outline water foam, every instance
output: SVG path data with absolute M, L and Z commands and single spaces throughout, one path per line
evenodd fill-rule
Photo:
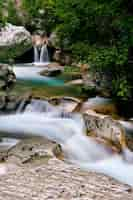
M 133 169 L 133 165 L 123 160 L 123 157 L 120 155 L 113 154 L 109 151 L 103 146 L 92 139 L 84 135 L 85 129 L 82 117 L 79 115 L 74 115 L 64 114 L 62 118 L 62 113 L 56 112 L 52 112 L 40 113 L 31 111 L 33 112 L 28 112 L 11 115 L 4 116 L 0 116 L 0 132 L 6 137 L 25 138 L 33 136 L 39 136 L 46 137 L 51 140 L 61 144 L 63 150 L 67 155 L 67 157 L 72 163 L 77 165 L 86 170 L 89 170 L 105 174 L 114 178 L 122 182 L 133 186 L 133 175 L 132 173 Z

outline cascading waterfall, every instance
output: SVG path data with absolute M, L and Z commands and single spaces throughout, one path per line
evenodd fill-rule
M 49 58 L 47 46 L 46 44 L 42 46 L 40 54 L 40 62 L 43 62 L 41 63 L 45 62 L 49 62 Z
M 10 115 L 0 116 L 0 133 L 5 137 L 11 137 L 20 139 L 29 137 L 34 136 L 40 136 L 45 137 L 60 144 L 62 147 L 63 152 L 65 152 L 67 159 L 72 163 L 77 165 L 86 170 L 91 170 L 97 172 L 103 173 L 112 177 L 120 181 L 128 184 L 133 186 L 133 175 L 132 173 L 133 169 L 133 165 L 125 161 L 121 155 L 114 154 L 106 147 L 102 145 L 97 143 L 96 141 L 89 137 L 85 136 L 85 127 L 83 119 L 81 115 L 79 114 L 66 113 L 61 110 L 58 110 L 53 106 L 46 102 L 32 100 L 25 108 L 24 113 L 18 113 Z
M 41 46 L 43 47 L 40 47 L 34 46 L 34 63 L 44 63 L 49 62 L 49 56 L 47 46 L 45 43 L 44 45 Z
M 39 50 L 37 46 L 34 46 L 34 62 L 36 63 L 40 61 L 39 56 Z

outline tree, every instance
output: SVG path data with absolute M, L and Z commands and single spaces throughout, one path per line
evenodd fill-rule
M 22 0 L 22 5 L 21 9 L 23 10 L 24 14 L 24 21 L 25 27 L 26 25 L 29 30 L 30 28 L 32 32 L 33 31 L 37 29 L 42 29 L 46 31 L 48 33 L 50 33 L 55 26 L 55 25 L 58 21 L 58 20 L 55 14 L 55 5 L 53 1 L 54 0 Z
M 108 74 L 112 76 L 112 91 L 115 96 L 130 98 L 132 98 L 132 93 L 133 79 L 132 75 L 133 69 L 132 65 L 133 55 L 133 14 L 133 1 L 123 0 L 110 0 L 112 1 L 104 0 L 72 0 L 56 0 L 56 9 L 57 13 L 60 18 L 61 22 L 58 27 L 58 31 L 60 36 L 60 41 L 63 42 L 64 38 L 68 42 L 64 43 L 64 48 L 71 50 L 74 57 L 78 60 L 84 60 L 90 64 L 93 71 L 103 72 L 108 75 Z

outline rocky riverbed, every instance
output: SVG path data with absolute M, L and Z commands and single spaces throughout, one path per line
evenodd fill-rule
M 11 115 L 6 118 L 7 123 L 7 127 L 15 128 L 16 134 L 19 134 L 19 127 L 26 127 L 24 133 L 29 134 L 30 139 L 24 139 L 14 146 L 10 148 L 4 148 L 1 142 L 0 147 L 0 181 L 1 179 L 0 188 L 0 199 L 13 200 L 23 199 L 30 200 L 28 199 L 35 200 L 49 199 L 58 200 L 86 200 L 93 199 L 97 200 L 102 199 L 107 200 L 122 199 L 120 200 L 129 199 L 133 199 L 133 192 L 132 187 L 122 183 L 108 176 L 106 176 L 100 173 L 94 173 L 93 170 L 84 170 L 76 165 L 72 164 L 69 159 L 63 161 L 58 159 L 58 152 L 60 155 L 60 148 L 56 155 L 55 150 L 56 143 L 48 140 L 44 136 L 49 136 L 50 131 L 54 130 L 52 134 L 62 134 L 63 135 L 56 138 L 67 137 L 67 133 L 73 136 L 73 131 L 79 131 L 80 126 L 80 122 L 77 117 L 75 119 L 75 113 L 80 112 L 84 118 L 87 131 L 87 134 L 92 137 L 101 138 L 105 140 L 111 140 L 118 149 L 125 148 L 125 141 L 123 142 L 125 135 L 125 133 L 119 122 L 113 120 L 109 115 L 113 112 L 116 117 L 117 113 L 117 110 L 110 99 L 97 97 L 92 99 L 90 98 L 84 102 L 80 99 L 68 96 L 59 97 L 55 96 L 44 100 L 30 99 L 26 104 L 25 108 L 23 110 L 25 117 L 21 115 L 22 110 L 18 111 L 18 118 L 15 114 L 13 119 Z M 85 142 L 87 137 L 79 137 L 80 141 L 74 136 L 73 141 L 75 141 L 73 150 L 73 145 L 69 137 L 69 141 L 64 144 L 66 152 L 64 153 L 72 153 L 80 158 L 80 152 L 82 156 L 82 150 L 88 150 L 87 146 L 88 142 Z M 30 134 L 38 135 L 38 129 L 43 137 L 31 137 Z M 12 126 L 12 122 L 15 124 L 14 120 L 18 120 L 16 124 L 18 129 Z M 49 118 L 53 115 L 55 121 L 52 124 Z M 76 122 L 76 126 L 71 125 L 73 117 Z M 46 114 L 48 116 L 47 123 L 45 121 Z M 31 112 L 28 116 L 26 112 Z M 3 124 L 5 123 L 4 118 L 0 118 L 3 119 Z M 7 80 L 3 83 L 6 85 Z M 25 126 L 23 122 L 27 122 Z M 109 146 L 109 142 L 105 147 Z M 113 146 L 110 142 L 110 147 Z M 51 125 L 46 128 L 48 124 Z M 63 128 L 59 129 L 61 125 Z M 52 113 L 46 113 L 50 111 Z M 3 126 L 5 130 L 6 126 Z
M 58 200 L 98 200 L 102 199 L 107 200 L 126 200 L 133 200 L 133 191 L 131 187 L 120 183 L 117 181 L 109 177 L 91 172 L 87 172 L 83 171 L 77 167 L 69 164 L 57 159 L 53 154 L 52 151 L 54 144 L 45 139 L 40 138 L 36 139 L 33 138 L 19 143 L 7 153 L 7 157 L 6 162 L 2 163 L 2 166 L 5 166 L 7 171 L 4 175 L 0 176 L 0 199 L 13 200 L 22 200 L 40 200 L 44 199 L 49 200 L 49 199 Z

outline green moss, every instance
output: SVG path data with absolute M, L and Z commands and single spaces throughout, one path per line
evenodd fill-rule
M 9 60 L 21 55 L 22 54 L 26 51 L 31 48 L 31 44 L 30 43 L 26 44 L 24 44 L 24 42 L 20 44 L 15 45 L 17 44 L 15 44 L 13 45 L 9 47 L 9 46 L 0 47 L 0 62 L 8 62 Z

